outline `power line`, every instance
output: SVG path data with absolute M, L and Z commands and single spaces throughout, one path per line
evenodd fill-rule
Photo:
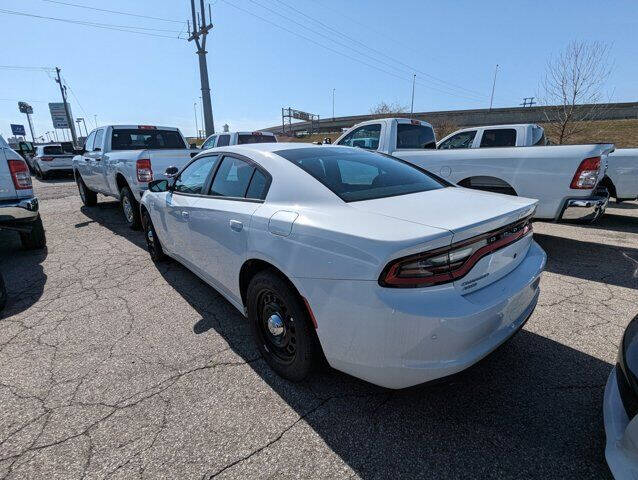
M 128 16 L 162 21 L 176 23 L 180 24 L 184 24 L 185 22 L 176 20 L 163 18 L 144 15 L 112 10 L 104 9 L 95 7 L 72 3 L 59 1 L 55 0 L 42 0 L 49 3 L 50 3 L 81 8 L 97 11 Z
M 392 69 L 397 69 L 396 66 L 379 59 L 378 56 L 374 56 L 360 50 L 349 44 L 344 43 L 315 30 L 311 29 L 306 25 L 299 22 L 270 8 L 265 6 L 254 0 L 248 0 L 260 7 L 296 24 L 309 31 L 332 42 L 337 44 L 346 49 L 351 50 L 370 59 L 374 62 L 376 62 L 386 66 Z M 469 99 L 468 94 L 459 94 L 455 92 L 450 92 L 449 87 L 433 86 L 418 82 L 421 85 L 447 95 L 456 96 Z M 413 75 L 415 70 L 407 64 L 407 69 L 403 68 L 408 74 Z M 385 56 L 398 63 L 403 63 L 389 57 L 386 55 L 379 52 L 380 54 Z M 482 97 L 472 98 L 477 101 L 482 101 Z M 374 50 L 363 44 L 362 45 L 368 50 Z M 447 88 L 448 90 L 442 90 L 439 88 Z M 353 39 L 352 40 L 358 43 L 362 43 Z M 477 96 L 471 93 L 470 95 Z
M 416 68 L 378 50 L 350 36 L 345 34 L 338 30 L 292 6 L 281 0 L 274 0 L 279 3 L 296 12 L 300 15 L 322 26 L 326 29 L 337 34 L 350 41 L 358 44 L 369 50 L 389 59 L 397 64 L 401 65 L 406 68 L 411 73 L 417 72 L 439 83 L 444 87 L 462 90 L 470 94 L 481 98 L 485 98 L 485 95 L 479 92 L 460 86 L 437 77 L 422 71 Z
M 328 50 L 332 52 L 356 62 L 360 63 L 374 69 L 404 81 L 410 81 L 412 80 L 379 67 L 377 65 L 371 64 L 359 58 L 351 56 L 336 49 L 317 41 L 316 40 L 283 26 L 232 3 L 227 0 L 220 0 L 232 7 L 250 15 L 287 32 Z M 418 83 L 424 87 L 439 91 L 445 94 L 455 96 L 462 96 L 440 90 L 429 85 Z M 474 101 L 479 101 L 474 98 L 466 97 L 462 97 Z
M 66 78 L 62 76 L 62 80 L 63 80 L 65 85 L 69 90 L 77 103 L 84 114 L 85 117 L 89 117 L 89 115 L 83 107 L 78 98 L 71 87 Z
M 4 65 L 0 65 L 0 69 L 19 70 L 25 70 L 38 71 L 43 70 L 47 71 L 48 70 L 52 71 L 55 69 L 51 67 L 46 67 L 24 66 Z
M 90 22 L 53 17 L 44 16 L 9 10 L 0 9 L 0 13 L 35 18 L 45 20 L 50 20 L 99 28 L 120 31 L 137 34 L 156 37 L 174 39 L 180 39 L 182 38 L 134 30 L 135 29 L 154 30 L 141 27 L 123 26 Z

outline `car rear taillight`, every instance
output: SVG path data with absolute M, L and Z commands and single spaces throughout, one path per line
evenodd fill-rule
M 32 188 L 32 182 L 28 167 L 26 163 L 22 160 L 18 160 L 10 159 L 8 162 L 9 169 L 11 174 L 15 189 L 17 190 L 30 189 Z
M 379 279 L 379 285 L 386 287 L 420 287 L 429 286 L 452 282 L 465 276 L 480 259 L 519 240 L 532 232 L 532 225 L 529 217 L 524 220 L 497 230 L 439 249 L 401 258 L 392 262 L 386 266 Z
M 136 163 L 137 180 L 144 183 L 149 182 L 153 180 L 153 174 L 151 166 L 151 162 L 150 159 L 138 159 Z
M 601 162 L 601 157 L 591 157 L 583 160 L 576 171 L 570 185 L 570 189 L 592 189 L 596 186 Z
M 38 158 L 41 160 L 44 161 L 53 161 L 54 159 L 54 157 L 48 156 L 43 156 Z

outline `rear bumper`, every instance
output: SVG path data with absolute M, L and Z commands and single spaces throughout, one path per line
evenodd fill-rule
M 43 162 L 39 162 L 38 164 L 40 168 L 43 172 L 62 171 L 72 172 L 74 166 L 71 164 L 56 165 L 55 163 Z
M 572 198 L 566 200 L 561 214 L 559 218 L 561 220 L 582 221 L 586 220 L 593 221 L 602 216 L 606 209 L 609 201 L 609 195 L 596 195 L 591 197 L 581 198 Z
M 9 201 L 4 201 L 0 202 L 0 227 L 16 223 L 32 221 L 38 217 L 39 204 L 37 197 L 29 197 L 31 198 L 20 199 Z

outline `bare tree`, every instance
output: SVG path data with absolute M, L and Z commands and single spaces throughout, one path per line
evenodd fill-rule
M 562 144 L 587 129 L 590 122 L 599 119 L 604 108 L 601 102 L 603 94 L 603 87 L 611 72 L 611 63 L 609 59 L 610 45 L 599 42 L 572 41 L 563 52 L 548 61 L 545 74 L 541 82 L 540 100 L 545 107 L 544 111 L 549 127 L 549 134 L 557 143 Z
M 407 107 L 402 106 L 397 102 L 391 103 L 387 103 L 383 101 L 377 104 L 370 109 L 370 114 L 377 115 L 383 115 L 403 113 L 407 112 Z
M 452 121 L 444 118 L 444 119 L 435 120 L 431 122 L 436 134 L 436 138 L 440 140 L 441 139 L 459 129 L 459 126 Z

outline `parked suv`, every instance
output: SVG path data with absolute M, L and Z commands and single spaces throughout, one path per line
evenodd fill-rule
M 51 174 L 55 172 L 60 172 L 70 174 L 72 173 L 72 161 L 75 154 L 66 150 L 62 144 L 48 144 L 46 145 L 40 145 L 36 147 L 35 154 L 31 159 L 31 166 L 36 176 L 40 179 L 45 179 Z
M 22 244 L 25 249 L 40 249 L 46 246 L 45 232 L 39 213 L 38 199 L 33 194 L 31 178 L 27 164 L 21 156 L 9 147 L 6 141 L 0 135 L 0 229 L 18 231 Z

